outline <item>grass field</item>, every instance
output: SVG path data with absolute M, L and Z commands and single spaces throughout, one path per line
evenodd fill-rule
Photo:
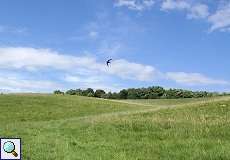
M 23 160 L 111 160 L 113 159 L 120 160 L 182 160 L 192 159 L 197 160 L 224 160 L 230 159 L 230 97 L 223 97 L 200 99 L 162 100 L 129 100 L 123 101 L 98 99 L 92 98 L 73 96 L 37 95 L 0 95 L 0 137 L 21 137 L 23 141 Z

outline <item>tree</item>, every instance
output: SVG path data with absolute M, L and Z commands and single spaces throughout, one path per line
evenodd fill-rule
M 107 93 L 105 91 L 101 89 L 97 89 L 94 94 L 94 97 L 102 98 L 102 96 L 103 96 Z
M 72 89 L 68 90 L 67 89 L 66 94 L 72 95 L 76 95 L 76 91 Z
M 94 90 L 91 88 L 87 88 L 87 89 L 82 91 L 82 95 L 84 96 L 88 96 L 88 94 L 93 94 L 94 96 Z
M 83 91 L 80 89 L 76 89 L 75 92 L 76 95 L 82 96 L 83 95 Z
M 193 96 L 193 92 L 191 91 L 184 90 L 183 93 L 183 98 L 192 98 Z
M 113 99 L 112 95 L 113 96 L 114 95 L 110 92 L 106 93 L 102 96 L 102 98 L 107 99 Z
M 94 97 L 94 94 L 90 92 L 90 94 L 89 92 L 87 96 L 90 97 Z
M 127 99 L 128 93 L 128 91 L 124 89 L 120 91 L 119 94 L 119 99 Z
M 162 96 L 165 98 L 169 99 L 176 98 L 176 90 L 174 89 L 168 89 L 170 90 L 166 90 L 164 95 Z
M 112 99 L 119 99 L 119 94 L 115 92 L 113 93 L 112 94 Z
M 156 87 L 151 87 L 151 92 L 155 94 L 153 95 L 157 95 L 158 98 L 162 97 L 164 95 L 165 91 L 165 89 L 164 88 L 159 86 L 154 86 Z
M 59 90 L 55 90 L 54 93 L 55 94 L 59 94 L 64 95 L 64 92 L 63 92 Z
M 103 90 L 99 89 L 95 91 L 91 88 L 89 88 L 85 90 L 77 89 L 75 90 L 71 89 L 66 92 L 66 94 L 72 95 L 76 95 L 92 97 L 92 96 L 100 98 L 113 99 L 155 99 L 166 98 L 170 99 L 175 98 L 196 98 L 205 97 L 218 96 L 230 94 L 228 93 L 208 92 L 204 91 L 197 91 L 195 92 L 187 90 L 179 89 L 169 89 L 167 90 L 162 87 L 158 86 L 151 86 L 153 87 L 143 88 L 134 88 L 124 89 L 117 93 L 116 92 L 112 93 L 111 92 L 107 93 Z M 61 93 L 62 92 L 58 90 L 53 93 L 57 94 Z
M 151 92 L 147 95 L 148 97 L 148 99 L 155 99 L 160 98 L 157 93 Z
M 128 92 L 127 99 L 138 99 L 139 97 L 138 98 L 138 94 L 136 90 L 137 89 L 132 88 L 127 90 Z

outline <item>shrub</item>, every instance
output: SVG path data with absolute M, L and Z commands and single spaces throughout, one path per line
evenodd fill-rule
M 107 93 L 103 90 L 99 89 L 95 91 L 94 96 L 99 98 L 103 98 L 101 97 L 103 96 Z
M 58 95 L 57 94 L 65 95 L 63 94 L 65 93 L 59 90 L 55 90 L 54 93 L 54 94 Z

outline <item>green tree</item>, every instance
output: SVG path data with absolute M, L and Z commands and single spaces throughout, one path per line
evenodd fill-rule
M 127 90 L 128 92 L 127 99 L 138 99 L 139 97 L 138 98 L 138 93 L 136 89 L 132 88 Z
M 87 96 L 90 97 L 94 97 L 94 94 L 90 92 L 90 94 L 89 92 Z
M 68 91 L 67 89 L 66 94 L 71 95 L 76 95 L 76 91 L 72 89 L 69 90 Z
M 119 99 L 127 99 L 128 93 L 128 91 L 124 89 L 120 91 L 119 94 Z
M 105 91 L 101 89 L 97 89 L 94 94 L 94 97 L 102 98 L 102 96 L 103 96 L 107 93 Z
M 82 91 L 82 95 L 84 96 L 88 96 L 89 92 L 90 93 L 94 95 L 94 90 L 91 88 L 87 88 L 87 89 Z
M 64 92 L 63 92 L 59 90 L 55 90 L 54 93 L 55 94 L 60 94 L 64 95 Z

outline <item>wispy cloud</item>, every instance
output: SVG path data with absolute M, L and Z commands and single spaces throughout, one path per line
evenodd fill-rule
M 208 20 L 211 24 L 212 25 L 210 29 L 210 31 L 218 30 L 225 31 L 229 31 L 230 29 L 230 3 L 222 7 L 218 8 L 216 12 L 208 18 Z
M 162 10 L 175 10 L 186 11 L 187 13 L 187 18 L 190 19 L 203 19 L 211 25 L 210 29 L 208 30 L 211 32 L 218 30 L 221 31 L 230 31 L 230 2 L 226 1 L 225 2 L 223 6 L 223 1 L 216 2 L 217 5 L 219 5 L 215 11 L 214 12 L 210 12 L 209 10 L 209 6 L 207 4 L 199 3 L 191 1 L 179 0 L 164 0 L 162 3 Z
M 13 34 L 21 34 L 19 35 L 23 34 L 26 34 L 28 30 L 27 28 L 23 27 L 15 27 L 3 25 L 0 25 L 0 33 L 5 33 L 10 34 L 8 33 Z
M 94 57 L 86 56 L 79 57 L 77 56 L 70 56 L 58 53 L 58 52 L 47 49 L 23 48 L 17 47 L 19 48 L 0 48 L 0 68 L 13 69 L 25 69 L 29 71 L 42 69 L 51 68 L 58 70 L 68 71 L 74 68 L 75 70 L 81 69 L 85 69 L 94 71 L 107 74 L 111 74 L 122 78 L 131 79 L 141 80 L 145 81 L 146 80 L 150 80 L 154 74 L 155 70 L 153 67 L 140 64 L 127 61 L 122 59 L 113 61 L 113 68 L 106 67 L 105 62 L 101 63 L 97 61 Z
M 109 43 L 108 41 L 104 40 L 103 41 L 102 40 L 98 49 L 98 52 L 101 54 L 106 55 L 112 57 L 110 56 L 114 56 L 117 55 L 120 51 L 121 49 L 122 51 L 123 45 L 121 43 L 117 42 L 111 42 Z
M 115 4 L 113 4 L 117 7 L 127 7 L 132 10 L 142 11 L 143 10 L 150 8 L 154 5 L 155 1 L 153 0 L 116 0 Z
M 207 77 L 206 76 L 199 73 L 193 73 L 177 72 L 169 72 L 165 75 L 170 79 L 177 82 L 178 83 L 188 85 L 229 85 L 230 83 L 224 80 L 220 80 Z
M 63 86 L 57 83 L 52 81 L 38 80 L 33 80 L 25 78 L 20 77 L 22 76 L 13 75 L 9 75 L 3 74 L 5 75 L 1 75 L 0 80 L 0 88 L 2 91 L 13 92 L 49 92 L 58 88 L 62 88 Z
M 64 81 L 79 83 L 97 83 L 102 81 L 101 77 L 97 76 L 83 77 L 78 76 L 66 75 L 64 79 L 66 80 Z
M 0 48 L 0 69 L 5 69 L 15 71 L 19 71 L 24 70 L 28 72 L 37 73 L 33 71 L 38 71 L 53 70 L 60 71 L 65 75 L 64 81 L 72 83 L 77 83 L 83 86 L 100 86 L 108 84 L 107 77 L 115 76 L 124 79 L 132 80 L 137 81 L 147 81 L 152 82 L 157 79 L 169 79 L 181 84 L 186 85 L 230 85 L 227 81 L 210 78 L 199 73 L 171 72 L 163 73 L 157 69 L 152 66 L 148 65 L 131 62 L 124 59 L 117 59 L 112 62 L 112 67 L 107 67 L 104 62 L 99 62 L 95 57 L 87 56 L 75 56 L 63 54 L 52 50 L 46 49 L 27 48 L 19 47 L 11 47 L 7 48 Z M 36 86 L 41 89 L 52 88 L 59 86 L 55 83 L 52 83 L 52 81 L 35 81 L 30 79 L 28 80 L 23 78 L 11 76 L 1 77 L 0 82 L 0 88 L 6 89 L 11 87 L 16 88 L 36 89 Z M 117 88 L 116 87 L 109 85 L 113 88 Z
M 123 78 L 134 79 L 142 81 L 151 81 L 158 76 L 158 72 L 154 67 L 146 65 L 130 62 L 126 60 L 122 59 L 118 60 L 115 60 L 113 63 L 113 67 L 110 68 L 108 72 L 112 74 L 116 74 L 119 73 L 119 76 Z M 136 76 L 133 76 L 134 75 Z
M 178 11 L 185 12 L 187 19 L 201 19 L 205 22 L 210 24 L 210 26 L 211 26 L 209 30 L 210 32 L 217 31 L 230 31 L 230 2 L 228 1 L 224 1 L 224 5 L 223 6 L 223 1 L 217 1 L 215 4 L 217 5 L 216 10 L 214 9 L 209 9 L 211 8 L 205 1 L 175 0 L 165 0 L 151 1 L 139 0 L 141 1 L 135 0 L 118 0 L 113 4 L 117 7 L 126 7 L 132 10 L 141 11 L 152 7 L 154 3 L 158 3 L 161 11 Z
M 188 1 L 182 0 L 164 0 L 162 3 L 161 8 L 163 11 L 176 10 L 183 11 L 187 12 L 187 18 L 191 19 L 195 19 L 206 18 L 209 16 L 209 8 L 206 4 L 196 3 L 192 3 Z
M 189 4 L 188 1 L 178 0 L 180 1 L 174 0 L 165 0 L 162 2 L 161 9 L 164 10 L 182 10 L 191 8 L 190 2 Z
M 90 49 L 88 50 L 92 49 L 95 56 L 95 54 L 104 58 L 113 57 L 117 57 L 123 53 L 131 53 L 127 50 L 131 50 L 130 48 L 134 49 L 134 46 L 130 47 L 129 47 L 128 43 L 134 38 L 139 35 L 145 32 L 145 27 L 141 25 L 127 15 L 122 13 L 123 12 L 118 12 L 115 14 L 109 14 L 111 13 L 101 11 L 95 15 L 95 19 L 94 19 L 77 30 L 70 39 L 74 41 L 79 41 L 79 43 L 83 43 L 83 45 L 88 45 Z
M 203 4 L 197 4 L 193 6 L 189 9 L 189 12 L 187 16 L 189 19 L 198 19 L 203 18 L 203 19 L 208 17 L 210 13 L 209 12 L 209 7 L 207 5 Z
M 98 89 L 102 89 L 109 92 L 110 91 L 119 91 L 121 88 L 120 84 L 112 83 L 111 82 L 106 76 L 100 75 L 101 76 L 91 75 L 84 76 L 76 75 L 67 75 L 64 77 L 64 81 L 65 81 L 75 86 L 75 87 L 82 88 L 89 88 Z
M 0 88 L 5 90 L 26 91 L 42 91 L 53 90 L 56 88 L 65 88 L 69 86 L 83 88 L 91 87 L 95 89 L 100 88 L 106 89 L 108 91 L 114 91 L 120 89 L 120 85 L 113 83 L 113 78 L 143 82 L 152 82 L 155 80 L 171 80 L 184 85 L 230 85 L 228 81 L 211 78 L 199 73 L 171 72 L 164 73 L 152 66 L 128 61 L 124 59 L 113 59 L 111 67 L 107 67 L 104 61 L 102 62 L 91 56 L 78 56 L 68 55 L 47 49 L 42 49 L 19 47 L 10 47 L 6 48 L 0 48 L 0 69 L 10 71 L 14 73 L 19 72 L 30 73 L 31 76 L 41 72 L 46 72 L 50 74 L 60 72 L 59 76 L 50 81 L 48 76 L 46 80 L 35 79 L 36 76 L 32 79 L 28 77 L 23 77 L 16 75 L 6 75 L 2 74 L 0 80 Z M 66 83 L 60 85 L 62 81 Z

